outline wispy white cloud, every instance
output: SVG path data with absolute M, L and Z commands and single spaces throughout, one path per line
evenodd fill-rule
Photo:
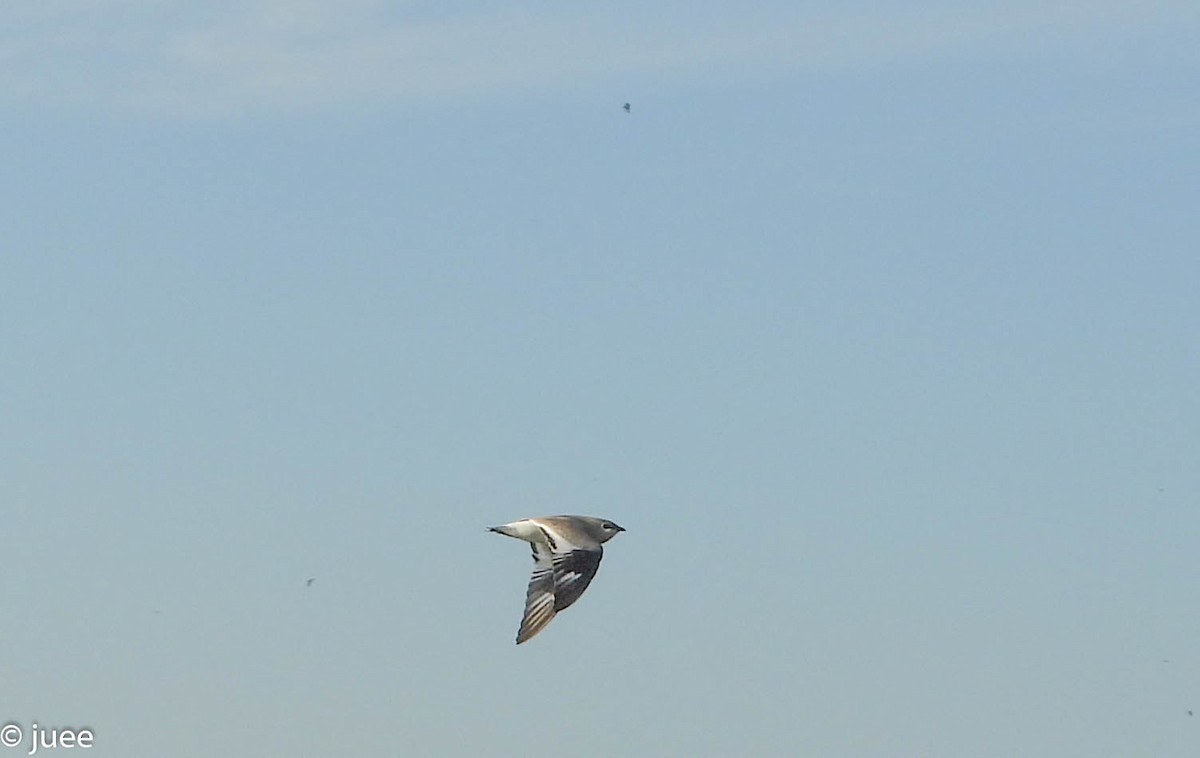
M 817 15 L 784 3 L 772 13 L 687 14 L 681 23 L 638 8 L 567 9 L 558 5 L 486 5 L 368 0 L 268 0 L 196 4 L 171 0 L 7 0 L 0 11 L 0 99 L 30 104 L 63 103 L 182 114 L 219 114 L 256 109 L 321 109 L 344 103 L 384 105 L 418 97 L 448 97 L 554 87 L 626 75 L 687 74 L 727 66 L 741 69 L 866 65 L 919 56 L 956 55 L 1107 35 L 1188 13 L 1180 3 L 1145 0 L 1074 0 L 1056 3 L 1035 0 L 988 5 L 930 4 L 904 13 L 852 10 Z

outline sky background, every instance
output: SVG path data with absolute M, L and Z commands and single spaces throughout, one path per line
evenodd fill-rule
M 1146 0 L 867 3 L 233 2 L 5 0 L 0 14 L 0 522 L 2 526 L 0 722 L 93 729 L 95 758 L 251 756 L 589 756 L 1192 757 L 1200 745 L 1200 528 L 1200 5 Z M 488 525 L 553 512 L 601 515 L 623 525 L 587 595 L 528 644 L 513 646 L 531 564 L 526 546 L 484 531 Z

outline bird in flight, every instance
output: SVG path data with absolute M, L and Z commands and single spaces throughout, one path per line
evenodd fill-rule
M 310 587 L 314 584 L 315 578 L 308 578 L 306 581 L 306 587 Z
M 631 111 L 631 103 L 628 102 L 624 103 L 623 108 L 626 113 L 630 113 Z
M 561 515 L 523 519 L 489 529 L 494 532 L 530 542 L 535 565 L 527 590 L 524 614 L 516 640 L 520 644 L 535 636 L 549 623 L 556 613 L 572 605 L 581 595 L 595 576 L 603 555 L 602 545 L 624 529 L 611 521 L 596 517 L 572 515 Z

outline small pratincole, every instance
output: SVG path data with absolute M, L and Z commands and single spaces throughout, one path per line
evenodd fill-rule
M 489 529 L 494 532 L 526 541 L 531 544 L 535 565 L 527 590 L 524 615 L 516 640 L 518 645 L 536 635 L 547 625 L 557 612 L 566 609 L 578 599 L 595 576 L 603 555 L 602 545 L 624 529 L 611 521 L 591 516 L 560 515 L 523 519 Z

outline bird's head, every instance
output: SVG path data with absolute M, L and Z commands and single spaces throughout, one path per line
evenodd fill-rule
M 606 542 L 620 532 L 626 531 L 624 528 L 609 520 L 605 519 L 595 519 L 595 526 L 598 532 L 597 538 L 601 543 Z

